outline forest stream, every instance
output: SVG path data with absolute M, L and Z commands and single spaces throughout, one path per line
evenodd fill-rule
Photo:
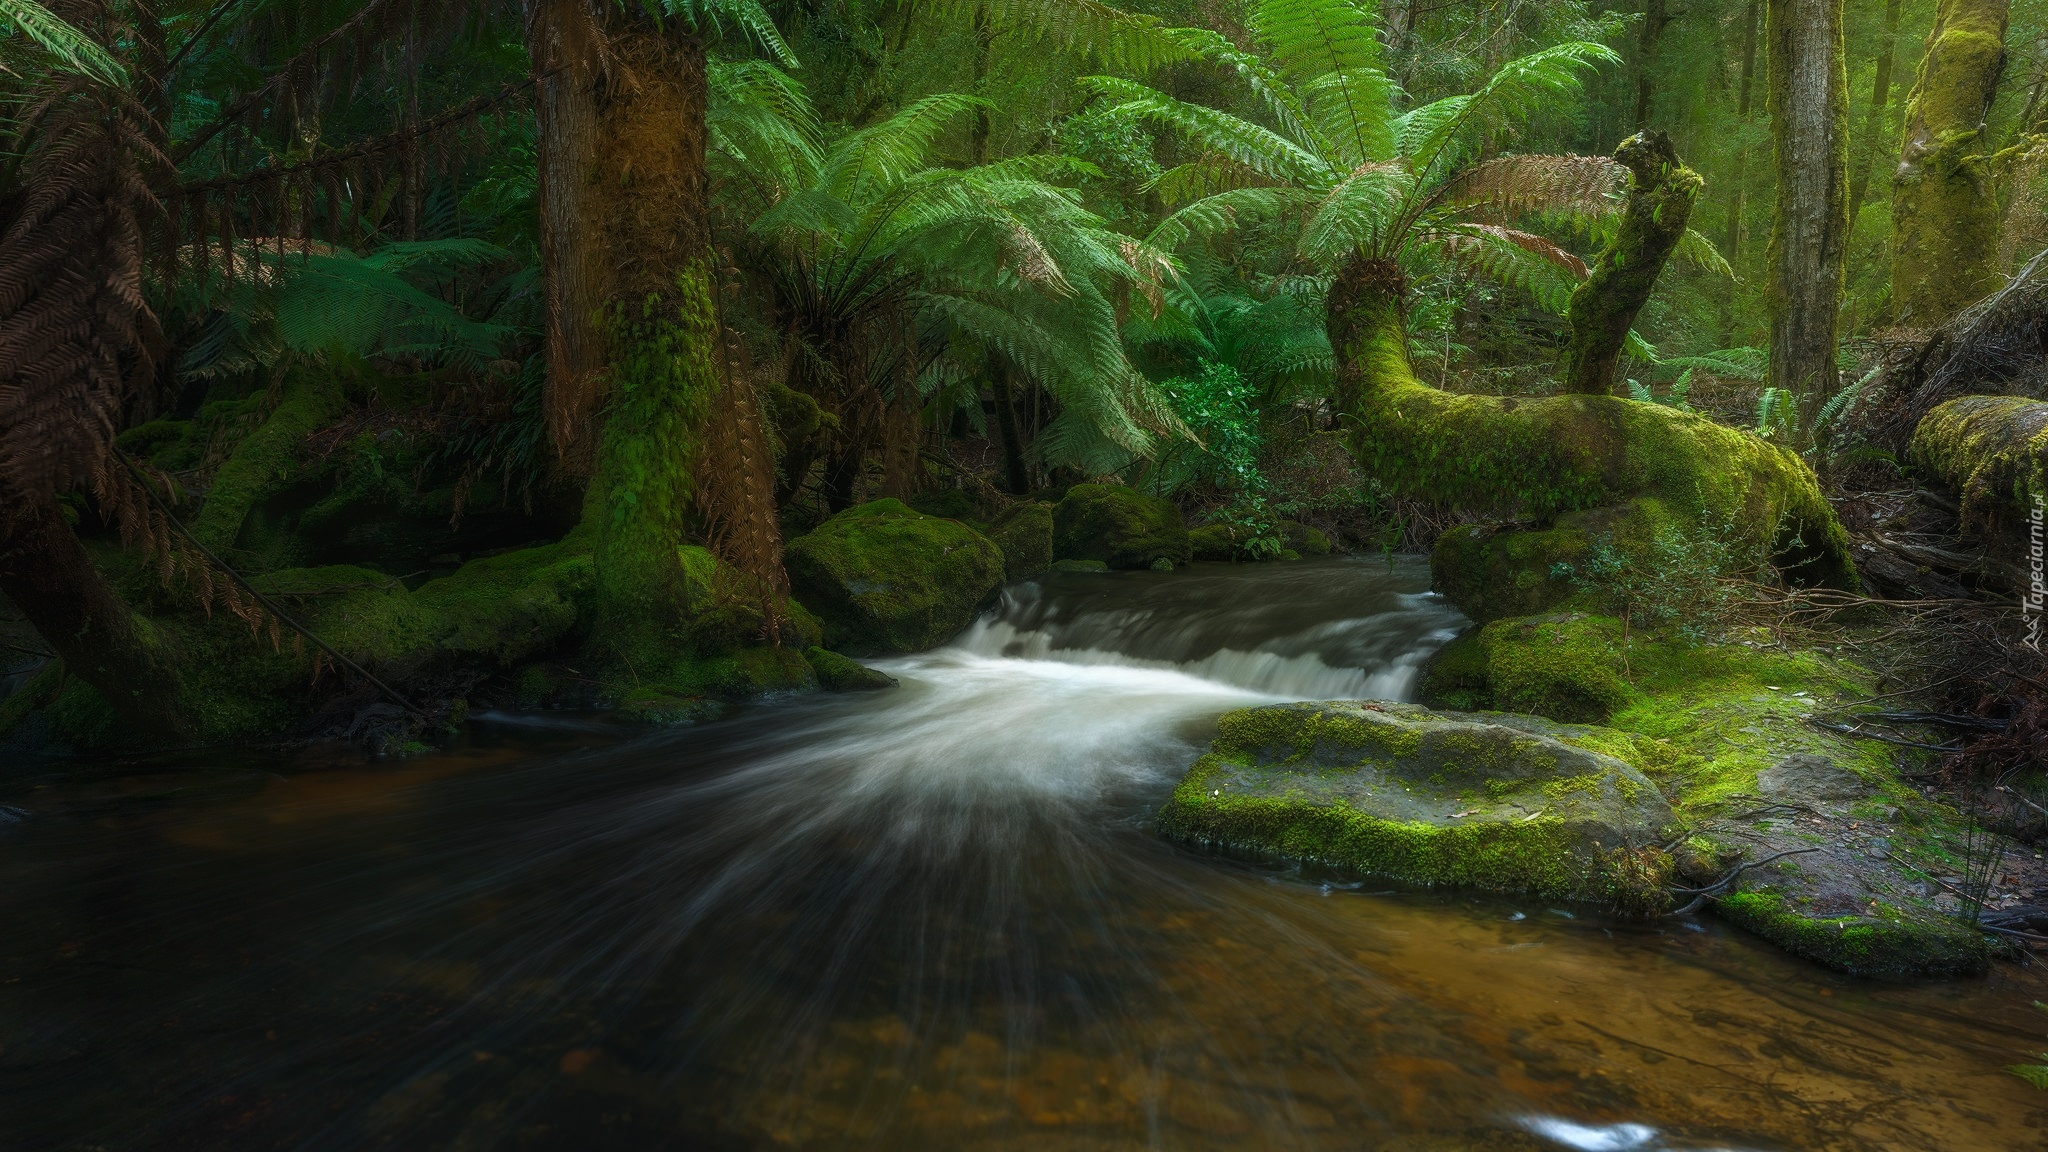
M 355 750 L 194 754 L 126 763 L 98 776 L 13 777 L 0 812 L 0 1149 L 686 1148 L 1125 1149 L 2021 1150 L 2048 1147 L 2048 1103 L 2002 1067 L 2039 1047 L 2039 971 L 2003 964 L 1988 978 L 1918 986 L 1850 979 L 1792 958 L 1704 916 L 1624 924 L 1587 907 L 1349 882 L 1187 853 L 1154 834 L 1153 815 L 1228 708 L 1297 699 L 1409 699 L 1419 664 L 1465 622 L 1435 595 L 1420 557 L 1066 574 L 1006 589 L 1000 606 L 949 646 L 876 665 L 901 682 L 891 691 L 765 701 L 713 725 L 648 732 L 560 714 L 481 716 L 451 748 L 408 759 L 366 762 Z

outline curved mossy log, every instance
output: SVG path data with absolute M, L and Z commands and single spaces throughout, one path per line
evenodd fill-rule
M 330 422 L 346 408 L 343 392 L 334 376 L 312 366 L 300 366 L 286 372 L 276 406 L 256 429 L 243 438 L 216 472 L 198 514 L 189 526 L 197 541 L 222 555 L 234 547 L 248 517 L 267 494 L 289 478 L 294 450 L 310 435 Z
M 1631 172 L 1627 203 L 1614 239 L 1599 255 L 1588 277 L 1572 292 L 1568 313 L 1570 332 L 1564 359 L 1564 385 L 1566 392 L 1605 395 L 1611 391 L 1617 361 L 1635 317 L 1646 302 L 1664 265 L 1685 235 L 1690 213 L 1704 182 L 1698 174 L 1682 164 L 1666 133 L 1650 130 L 1629 137 L 1617 147 L 1613 158 Z
M 1847 538 L 1810 469 L 1796 454 L 1742 431 L 1670 407 L 1607 396 L 1571 394 L 1534 399 L 1447 393 L 1418 383 L 1407 356 L 1400 269 L 1389 263 L 1354 261 L 1341 272 L 1328 295 L 1328 328 L 1339 365 L 1339 401 L 1352 453 L 1363 470 L 1397 493 L 1421 497 L 1474 513 L 1522 518 L 1547 528 L 1569 513 L 1627 505 L 1626 515 L 1608 518 L 1601 529 L 1625 546 L 1635 534 L 1626 521 L 1672 521 L 1688 527 L 1710 520 L 1767 552 L 1798 581 L 1848 588 L 1858 586 Z
M 2037 502 L 2048 501 L 2048 403 L 2016 396 L 1967 396 L 1945 402 L 1929 412 L 1917 426 L 1910 450 L 1910 458 L 1919 467 L 1962 495 L 1966 519 L 2001 524 L 2014 514 L 2026 519 Z

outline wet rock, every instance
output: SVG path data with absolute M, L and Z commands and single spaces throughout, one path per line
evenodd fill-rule
M 1774 765 L 1763 770 L 1758 777 L 1758 793 L 1772 800 L 1804 803 L 1853 801 L 1873 795 L 1876 790 L 1860 777 L 1823 756 L 1802 753 L 1787 756 Z
M 1211 752 L 1194 763 L 1161 813 L 1161 831 L 1182 843 L 1232 854 L 1295 861 L 1415 882 L 1589 899 L 1622 900 L 1645 876 L 1628 858 L 1662 839 L 1675 817 L 1656 787 L 1631 764 L 1597 749 L 1621 734 L 1527 717 L 1450 713 L 1399 703 L 1333 702 L 1267 706 L 1226 714 Z
M 1191 555 L 1188 532 L 1178 508 L 1168 501 L 1116 485 L 1082 484 L 1073 486 L 1054 509 L 1053 554 L 1063 559 L 1097 559 L 1116 569 L 1145 569 L 1161 557 L 1176 565 L 1188 562 Z
M 1006 579 L 1012 582 L 1031 579 L 1043 574 L 1051 567 L 1053 560 L 1053 505 L 1041 502 L 1026 502 L 1010 506 L 993 522 L 989 535 L 1003 552 Z
M 804 651 L 804 657 L 816 674 L 821 687 L 834 691 L 854 691 L 884 689 L 898 686 L 895 679 L 839 654 L 813 645 Z
M 958 521 L 922 515 L 891 498 L 847 509 L 787 546 L 785 559 L 794 595 L 824 620 L 826 646 L 853 655 L 916 651 L 940 645 L 966 627 L 1004 579 L 1004 555 L 995 543 Z

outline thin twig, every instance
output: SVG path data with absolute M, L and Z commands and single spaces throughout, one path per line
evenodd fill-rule
M 1873 732 L 1863 731 L 1860 726 L 1853 726 L 1808 717 L 1807 722 L 1817 727 L 1855 738 L 1874 740 L 1905 747 L 1948 753 L 1963 751 L 1963 744 L 1931 744 Z
M 1694 899 L 1683 907 L 1675 910 L 1667 915 L 1684 915 L 1695 911 L 1708 897 L 1725 888 L 1740 876 L 1747 869 L 1770 863 L 1787 856 L 1820 851 L 1818 846 L 1784 851 L 1759 860 L 1740 864 L 1720 880 L 1701 889 L 1673 889 L 1674 894 L 1693 895 Z

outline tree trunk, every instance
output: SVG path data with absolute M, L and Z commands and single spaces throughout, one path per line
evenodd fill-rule
M 1615 159 L 1631 171 L 1627 204 L 1615 238 L 1597 258 L 1590 275 L 1572 292 L 1568 312 L 1570 334 L 1565 353 L 1565 391 L 1603 395 L 1611 392 L 1616 363 L 1634 319 L 1649 296 L 1667 260 L 1685 234 L 1687 221 L 1703 183 L 1698 174 L 1682 165 L 1666 133 L 1652 130 L 1633 135 L 1616 148 Z
M 720 389 L 723 351 L 718 328 L 710 244 L 705 159 L 706 63 L 703 43 L 692 36 L 636 20 L 612 40 L 612 65 L 598 107 L 594 176 L 585 188 L 611 284 L 604 311 L 613 394 L 585 503 L 585 521 L 594 528 L 595 592 L 593 650 L 619 659 L 637 679 L 662 668 L 679 654 L 690 607 L 680 556 L 694 494 L 693 472 L 711 402 Z
M 1667 0 L 1645 0 L 1644 19 L 1640 29 L 1634 71 L 1635 96 L 1632 123 L 1635 128 L 1640 129 L 1648 126 L 1653 106 L 1654 94 L 1654 70 L 1662 34 L 1672 18 L 1668 12 Z
M 1731 183 L 1731 199 L 1722 252 L 1732 267 L 1737 264 L 1744 232 L 1748 150 L 1746 132 L 1752 107 L 1760 0 L 1747 0 L 1741 53 L 1738 110 L 1739 132 L 1745 133 L 1735 153 Z M 1721 324 L 1723 346 L 1734 345 L 1734 299 L 1738 286 L 1735 277 L 1731 276 L 1723 302 Z
M 62 660 L 65 670 L 99 691 L 119 719 L 134 735 L 163 740 L 175 739 L 190 730 L 175 662 L 160 648 L 147 622 L 138 618 L 106 582 L 67 523 L 55 498 L 9 492 L 7 515 L 0 517 L 0 591 L 24 613 L 39 635 Z
M 605 352 L 600 313 L 607 288 L 590 183 L 597 146 L 598 62 L 603 34 L 591 21 L 582 0 L 528 0 L 525 31 L 536 75 L 537 185 L 545 291 L 544 314 L 546 365 L 544 408 L 548 432 L 562 471 L 572 478 L 588 478 L 596 442 L 593 426 L 600 405 Z
M 1003 458 L 1006 490 L 1015 495 L 1023 495 L 1029 491 L 1029 476 L 1022 448 L 1022 438 L 1017 417 L 1008 364 L 998 356 L 991 354 L 987 360 L 997 433 Z
M 1847 222 L 1847 103 L 1841 0 L 1768 0 L 1766 34 L 1769 83 L 1767 106 L 1772 119 L 1774 164 L 1778 189 L 1770 247 L 1767 293 L 1771 325 L 1769 376 L 1771 384 L 1799 396 L 1799 435 L 1809 434 L 1822 403 L 1835 386 L 1838 312 L 1843 289 Z
M 1880 146 L 1889 99 L 1902 0 L 1887 0 L 1883 37 L 1875 62 L 1872 92 L 1858 156 L 1854 164 L 1849 200 L 1849 225 L 1852 233 L 1861 208 L 1867 197 L 1871 172 L 1883 150 Z
M 2004 63 L 2003 41 L 2008 19 L 2008 0 L 1941 0 L 1913 88 L 1907 99 L 1899 165 L 1893 176 L 1892 273 L 1894 314 L 1898 322 L 1922 328 L 1935 326 L 1997 286 L 1998 205 L 1985 154 L 1990 149 L 1984 122 Z
M 194 539 L 223 558 L 234 548 L 250 512 L 289 475 L 295 449 L 310 435 L 338 416 L 345 406 L 327 367 L 298 367 L 285 369 L 277 404 L 259 427 L 245 436 L 215 473 L 200 510 L 190 526 Z

